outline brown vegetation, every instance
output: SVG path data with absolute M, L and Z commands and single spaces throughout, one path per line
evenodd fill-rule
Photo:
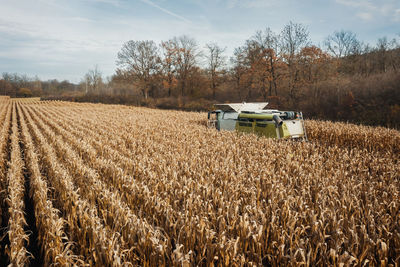
M 164 266 L 215 265 L 219 266 L 266 265 L 321 265 L 364 264 L 379 265 L 400 264 L 400 188 L 399 147 L 400 133 L 394 130 L 318 121 L 306 121 L 310 142 L 282 141 L 209 129 L 204 126 L 205 113 L 170 111 L 111 105 L 74 103 L 0 98 L 0 115 L 3 126 L 0 137 L 1 169 L 2 225 L 9 225 L 6 231 L 8 255 L 1 251 L 2 263 L 22 264 L 30 259 L 27 242 L 28 228 L 20 230 L 30 212 L 20 196 L 28 193 L 32 196 L 38 240 L 42 253 L 34 256 L 43 258 L 43 264 L 113 266 L 127 265 Z M 20 184 L 25 165 L 30 192 Z M 9 166 L 5 163 L 8 158 L 12 161 Z

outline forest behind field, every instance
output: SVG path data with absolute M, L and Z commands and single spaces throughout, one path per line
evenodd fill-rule
M 103 77 L 100 66 L 96 66 L 85 74 L 79 84 L 55 80 L 42 81 L 38 77 L 32 78 L 22 74 L 3 73 L 0 82 L 0 94 L 21 97 L 39 96 L 45 99 L 58 99 L 83 102 L 117 103 L 168 109 L 199 110 L 210 110 L 213 103 L 266 101 L 270 103 L 270 107 L 285 110 L 301 110 L 307 118 L 350 122 L 400 128 L 400 39 L 383 37 L 373 45 L 359 41 L 355 33 L 343 30 L 337 31 L 326 37 L 322 44 L 316 45 L 312 43 L 308 30 L 304 25 L 290 22 L 279 32 L 275 32 L 268 28 L 257 32 L 246 40 L 229 55 L 226 48 L 215 43 L 209 43 L 201 47 L 195 39 L 188 36 L 181 36 L 159 43 L 149 40 L 136 41 L 132 40 L 125 42 L 116 56 L 116 71 L 111 77 Z

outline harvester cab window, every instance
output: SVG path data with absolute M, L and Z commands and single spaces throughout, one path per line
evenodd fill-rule
M 218 119 L 218 115 L 219 116 L 221 112 L 219 111 L 212 111 L 208 112 L 208 119 L 211 120 L 209 119 L 214 119 L 214 120 Z
M 223 119 L 226 119 L 224 120 L 229 119 L 236 120 L 238 116 L 238 113 L 236 112 L 224 112 L 223 115 Z
M 218 119 L 221 113 L 222 112 L 218 110 L 216 111 L 212 111 L 208 112 L 208 114 L 207 127 L 212 128 L 217 128 L 219 131 L 218 124 Z

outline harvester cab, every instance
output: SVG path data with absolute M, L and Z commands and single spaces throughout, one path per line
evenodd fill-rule
M 210 128 L 215 128 L 219 130 L 220 130 L 219 120 L 220 120 L 219 116 L 221 116 L 222 112 L 221 110 L 217 110 L 213 111 L 209 111 L 208 114 L 207 127 Z
M 208 113 L 208 126 L 220 130 L 227 130 L 231 131 L 235 130 L 239 132 L 252 133 L 263 136 L 280 139 L 294 139 L 307 140 L 307 138 L 302 112 L 286 111 L 281 111 L 269 109 L 264 109 L 268 103 L 233 103 L 231 104 L 216 104 L 215 106 L 220 109 Z

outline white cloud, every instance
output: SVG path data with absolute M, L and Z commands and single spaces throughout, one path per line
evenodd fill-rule
M 82 22 L 91 23 L 96 22 L 93 20 L 88 18 L 82 17 L 69 17 L 71 18 L 66 18 L 72 21 Z
M 393 21 L 399 21 L 399 17 L 398 10 L 400 10 L 400 1 L 394 0 L 383 0 L 379 1 L 365 0 L 334 0 L 339 4 L 352 8 L 358 11 L 356 14 L 358 17 L 366 21 L 370 21 L 374 19 L 383 19 L 388 18 Z
M 244 8 L 262 8 L 274 6 L 277 3 L 279 3 L 279 1 L 263 0 L 227 0 L 227 4 L 228 8 L 233 8 L 237 7 Z
M 100 65 L 106 75 L 111 75 L 114 71 L 115 56 L 124 40 L 124 37 L 104 27 L 99 27 L 100 23 L 74 12 L 70 12 L 59 5 L 51 5 L 52 1 L 47 1 L 39 6 L 39 11 L 35 6 L 29 7 L 30 3 L 10 3 L 2 7 L 2 15 L 0 19 L 0 57 L 3 62 L 7 60 L 7 64 L 1 64 L 1 71 L 18 71 L 10 67 L 24 69 L 20 62 L 25 62 L 30 65 L 32 70 L 37 72 L 32 75 L 41 73 L 43 66 L 48 66 L 46 73 L 59 71 L 58 77 L 75 77 L 74 82 L 78 81 L 89 68 L 96 64 Z M 45 75 L 39 75 L 43 78 L 51 78 Z M 20 8 L 25 4 L 29 8 Z
M 347 6 L 352 7 L 364 9 L 373 10 L 377 9 L 377 6 L 373 4 L 370 0 L 336 0 L 337 3 Z
M 84 0 L 90 2 L 94 2 L 101 3 L 110 4 L 117 7 L 121 7 L 121 3 L 122 4 L 120 0 Z
M 366 21 L 368 21 L 372 20 L 373 16 L 371 13 L 367 12 L 359 12 L 361 13 L 357 13 L 357 17 L 358 17 Z
M 400 8 L 398 9 L 396 9 L 394 13 L 394 17 L 393 18 L 395 22 L 400 22 Z
M 208 27 L 200 22 L 192 22 L 148 0 L 140 0 L 168 15 L 170 17 L 156 16 L 152 17 L 150 24 L 148 19 L 117 14 L 99 19 L 97 15 L 90 17 L 86 16 L 87 12 L 83 10 L 76 12 L 70 7 L 63 7 L 64 2 L 60 1 L 53 5 L 54 1 L 50 0 L 42 0 L 37 7 L 28 0 L 17 2 L 9 1 L 2 9 L 2 15 L 0 19 L 0 61 L 8 60 L 14 67 L 19 62 L 26 62 L 37 67 L 39 73 L 31 73 L 32 75 L 37 74 L 42 78 L 50 78 L 45 75 L 40 75 L 40 68 L 52 66 L 51 72 L 59 71 L 59 77 L 71 77 L 75 76 L 74 82 L 78 81 L 87 70 L 98 64 L 104 75 L 110 75 L 114 73 L 116 56 L 123 43 L 129 40 L 153 40 L 157 43 L 179 35 L 189 34 L 196 38 L 200 43 L 205 43 L 212 33 Z M 0 64 L 0 73 L 4 71 L 19 71 L 8 69 L 7 64 Z M 114 6 L 113 0 L 99 0 Z M 92 2 L 97 0 L 87 0 Z
M 227 0 L 227 7 L 229 8 L 233 8 L 237 6 L 238 2 L 238 0 Z
M 74 77 L 78 82 L 87 70 L 98 64 L 104 75 L 111 75 L 115 69 L 116 56 L 123 43 L 129 40 L 152 40 L 158 43 L 176 36 L 187 34 L 196 39 L 201 49 L 209 42 L 216 42 L 222 46 L 227 46 L 227 57 L 231 56 L 234 48 L 239 46 L 257 30 L 270 25 L 277 33 L 281 26 L 279 21 L 283 20 L 283 10 L 288 11 L 285 17 L 292 18 L 294 14 L 305 12 L 297 8 L 294 13 L 287 9 L 287 1 L 269 0 L 191 0 L 192 4 L 186 2 L 184 7 L 176 7 L 172 2 L 163 0 L 38 0 L 1 0 L 0 31 L 0 73 L 4 71 L 20 72 L 26 66 L 31 66 L 31 70 L 37 69 L 40 78 L 47 78 L 43 73 L 60 73 L 53 78 Z M 373 20 L 377 24 L 382 25 L 381 20 L 386 23 L 400 20 L 400 8 L 398 0 L 380 0 L 379 6 L 375 1 L 359 0 L 332 0 L 341 5 L 337 10 L 349 9 L 362 19 L 361 25 L 366 20 Z M 305 20 L 313 17 L 300 17 L 293 20 L 312 26 L 312 21 Z M 264 8 L 272 6 L 274 11 L 267 16 Z M 42 66 L 53 66 L 46 69 Z M 322 17 L 328 20 L 329 16 Z M 322 31 L 321 35 L 328 34 Z M 12 70 L 10 66 L 16 66 Z

